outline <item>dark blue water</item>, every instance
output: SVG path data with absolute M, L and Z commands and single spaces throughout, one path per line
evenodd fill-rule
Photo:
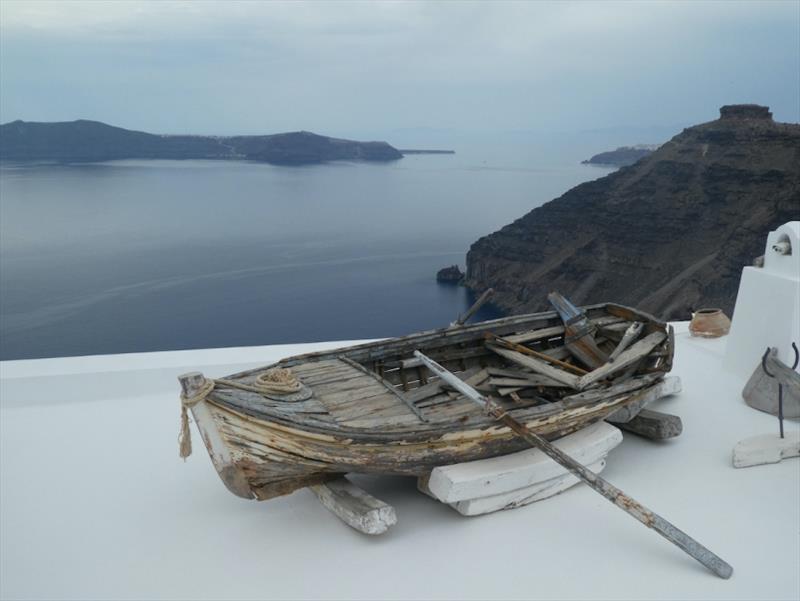
M 127 161 L 71 166 L 0 166 L 0 360 L 12 359 L 395 336 L 448 324 L 472 302 L 464 288 L 436 284 L 435 271 L 454 262 L 463 266 L 468 245 L 580 182 L 604 173 L 578 163 L 589 150 L 522 147 L 469 151 L 453 155 L 415 155 L 390 164 L 341 163 L 291 168 L 241 162 L 187 161 Z M 497 316 L 488 308 L 478 318 Z

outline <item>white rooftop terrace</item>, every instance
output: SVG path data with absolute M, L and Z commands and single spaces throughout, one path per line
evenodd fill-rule
M 746 406 L 740 395 L 750 371 L 726 372 L 722 365 L 728 339 L 691 338 L 686 323 L 677 323 L 674 373 L 683 380 L 683 393 L 656 403 L 653 408 L 682 416 L 685 431 L 676 439 L 656 443 L 630 435 L 611 453 L 604 477 L 711 549 L 735 568 L 731 580 L 720 579 L 582 484 L 552 498 L 518 509 L 468 519 L 417 491 L 414 478 L 355 478 L 361 487 L 396 507 L 399 523 L 379 538 L 362 535 L 332 516 L 307 489 L 267 502 L 244 501 L 226 491 L 201 446 L 185 464 L 176 456 L 179 408 L 177 374 L 197 369 L 214 378 L 291 355 L 350 343 L 311 344 L 0 362 L 0 596 L 4 599 L 191 599 L 319 598 L 330 599 L 532 599 L 800 599 L 800 459 L 745 469 L 733 469 L 730 450 L 742 438 L 778 430 L 777 419 Z M 798 423 L 786 421 L 787 432 L 797 431 Z
M 744 268 L 730 337 L 715 339 L 692 338 L 686 322 L 676 323 L 676 353 L 673 373 L 683 381 L 683 392 L 659 402 L 656 408 L 682 417 L 685 430 L 679 438 L 655 442 L 628 435 L 609 458 L 604 477 L 711 549 L 734 567 L 733 578 L 723 581 L 582 484 L 558 496 L 513 510 L 468 519 L 417 491 L 414 478 L 356 478 L 359 485 L 395 507 L 400 522 L 380 538 L 361 535 L 330 515 L 307 489 L 264 503 L 242 500 L 225 490 L 206 455 L 197 451 L 186 464 L 177 459 L 178 374 L 196 369 L 216 378 L 295 354 L 333 348 L 353 343 L 329 343 L 0 362 L 0 599 L 260 599 L 264 598 L 377 599 L 800 599 L 800 459 L 743 469 L 732 468 L 731 451 L 738 440 L 778 430 L 777 419 L 746 406 L 740 393 L 765 346 L 778 347 L 780 359 L 788 360 L 790 343 L 800 337 L 800 222 L 791 222 L 768 235 L 763 268 Z M 787 421 L 786 432 L 796 433 L 799 424 Z

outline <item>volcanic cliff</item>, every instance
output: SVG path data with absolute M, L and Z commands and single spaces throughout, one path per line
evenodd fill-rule
M 557 289 L 579 304 L 611 301 L 636 306 L 665 319 L 688 319 L 693 309 L 714 306 L 732 314 L 742 268 L 762 253 L 767 233 L 785 222 L 800 219 L 800 125 L 774 122 L 768 108 L 754 105 L 722 106 L 720 119 L 688 128 L 648 156 L 605 177 L 579 185 L 500 230 L 475 242 L 468 251 L 466 285 L 478 291 L 494 287 L 494 303 L 507 312 L 518 313 L 548 309 L 546 293 Z

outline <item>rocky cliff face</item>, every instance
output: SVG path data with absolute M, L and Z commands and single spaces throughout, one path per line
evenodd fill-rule
M 338 160 L 388 161 L 403 158 L 399 151 L 385 142 L 361 142 L 327 137 L 304 131 L 270 135 L 225 137 L 180 135 L 157 135 L 120 128 L 94 121 L 80 120 L 71 122 L 45 123 L 16 121 L 0 125 L 0 159 L 20 161 L 37 160 L 70 161 L 99 161 L 132 158 L 167 159 L 244 159 L 284 165 L 296 165 Z
M 800 219 L 800 125 L 774 122 L 766 106 L 736 105 L 721 108 L 721 119 L 686 129 L 648 157 L 603 178 L 580 185 L 507 226 L 473 244 L 467 256 L 467 285 L 476 290 L 495 288 L 494 302 L 503 310 L 515 313 L 548 309 L 545 294 L 556 289 L 580 304 L 610 301 L 636 306 L 666 319 L 689 319 L 691 309 L 714 306 L 732 314 L 742 268 L 762 253 L 767 233 L 784 222 Z

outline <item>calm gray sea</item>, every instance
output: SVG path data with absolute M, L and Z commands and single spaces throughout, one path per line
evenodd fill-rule
M 469 244 L 583 181 L 603 176 L 607 172 L 578 163 L 598 148 L 554 147 L 525 143 L 461 150 L 455 155 L 413 155 L 389 164 L 340 162 L 306 167 L 281 167 L 245 162 L 189 161 L 125 161 L 76 165 L 0 165 L 0 360 L 395 336 L 449 324 L 472 300 L 463 288 L 437 285 L 434 272 L 452 263 L 463 265 Z M 491 308 L 478 317 L 493 317 Z

